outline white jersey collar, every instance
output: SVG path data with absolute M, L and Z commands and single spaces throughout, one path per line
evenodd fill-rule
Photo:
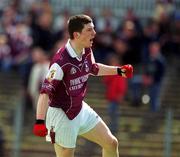
M 70 43 L 70 39 L 69 39 L 66 44 L 65 46 L 68 51 L 69 55 L 73 58 L 75 58 L 80 61 L 81 59 L 82 61 L 82 57 L 83 56 L 79 57 L 72 47 Z M 83 53 L 82 54 L 86 53 L 85 52 L 84 48 L 83 50 Z

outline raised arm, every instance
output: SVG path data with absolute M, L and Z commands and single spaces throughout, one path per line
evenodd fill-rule
M 121 66 L 114 66 L 106 65 L 101 63 L 97 63 L 96 64 L 95 59 L 92 51 L 91 53 L 91 57 L 92 63 L 98 66 L 97 70 L 98 68 L 98 71 L 97 76 L 112 75 L 119 75 L 126 78 L 131 78 L 133 75 L 133 66 L 129 64 Z
M 133 66 L 129 64 L 121 66 L 110 66 L 99 63 L 97 63 L 99 68 L 98 76 L 111 75 L 119 75 L 126 78 L 131 78 L 133 75 Z

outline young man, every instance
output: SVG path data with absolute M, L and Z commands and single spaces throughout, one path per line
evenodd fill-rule
M 53 143 L 57 157 L 74 157 L 74 151 L 76 144 L 77 136 L 80 135 L 85 138 L 100 145 L 102 148 L 102 157 L 117 157 L 119 156 L 117 139 L 113 136 L 107 126 L 92 108 L 83 101 L 86 91 L 87 82 L 89 75 L 96 75 L 100 76 L 107 75 L 118 75 L 129 78 L 133 76 L 133 67 L 130 65 L 125 65 L 121 67 L 103 65 L 95 62 L 91 47 L 93 43 L 93 40 L 96 34 L 92 20 L 88 15 L 77 15 L 70 17 L 68 24 L 68 29 L 70 38 L 67 42 L 64 47 L 60 48 L 53 58 L 50 65 L 49 71 L 43 84 L 39 98 L 37 107 L 36 122 L 33 129 L 34 134 L 38 136 L 45 136 Z M 44 122 L 46 117 L 46 126 Z

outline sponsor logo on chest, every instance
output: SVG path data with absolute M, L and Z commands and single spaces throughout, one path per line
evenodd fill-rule
M 72 75 L 77 73 L 77 71 L 75 67 L 72 67 L 70 71 L 71 76 Z

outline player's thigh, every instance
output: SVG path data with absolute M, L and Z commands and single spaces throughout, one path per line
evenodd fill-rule
M 115 136 L 113 136 L 111 132 L 107 126 L 102 119 L 95 127 L 88 132 L 84 134 L 80 135 L 83 137 L 91 141 L 96 143 L 105 148 L 108 147 L 112 146 L 112 144 L 118 145 L 118 142 Z
M 74 150 L 76 149 L 72 148 L 65 148 L 57 144 L 54 144 L 54 148 L 56 153 L 56 157 L 74 157 Z

